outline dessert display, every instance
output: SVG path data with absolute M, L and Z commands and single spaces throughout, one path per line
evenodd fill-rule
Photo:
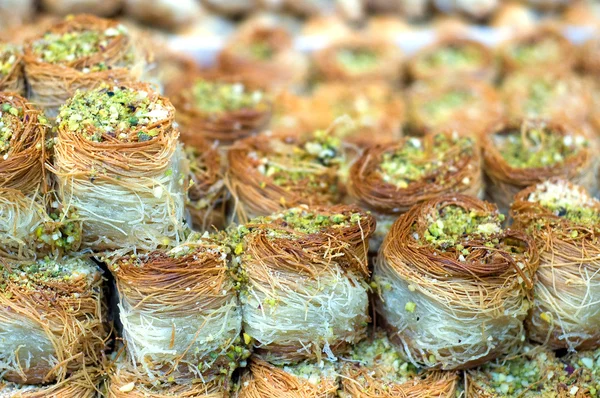
M 600 396 L 600 224 L 599 171 L 600 81 L 598 77 L 600 9 L 592 3 L 558 1 L 368 0 L 104 1 L 42 0 L 18 2 L 0 1 L 0 398 L 472 398 L 594 398 Z

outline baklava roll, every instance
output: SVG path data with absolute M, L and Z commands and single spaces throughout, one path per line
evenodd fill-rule
M 134 45 L 134 40 L 127 28 L 118 22 L 83 14 L 76 16 L 69 16 L 63 21 L 50 27 L 48 31 L 28 41 L 24 49 L 25 74 L 29 87 L 29 99 L 50 117 L 56 116 L 58 108 L 79 90 L 89 90 L 106 81 L 116 81 L 120 83 L 134 82 L 141 77 L 146 67 L 146 58 L 142 50 Z
M 323 131 L 307 134 L 283 133 L 263 133 L 237 142 L 228 152 L 228 161 L 227 184 L 234 201 L 234 216 L 242 222 L 257 216 L 268 215 L 277 211 L 302 204 L 315 205 L 338 204 L 342 196 L 342 186 L 340 176 L 340 169 L 344 161 L 340 139 Z
M 61 107 L 56 121 L 57 139 L 52 169 L 57 179 L 57 190 L 61 202 L 76 210 L 80 219 L 85 221 L 83 245 L 97 251 L 108 250 L 153 250 L 159 246 L 174 245 L 183 240 L 183 226 L 188 169 L 173 121 L 175 110 L 169 101 L 144 84 L 139 84 L 124 86 L 104 85 L 87 92 L 80 91 Z
M 408 92 L 407 109 L 408 129 L 415 135 L 423 135 L 443 131 L 455 131 L 462 135 L 470 135 L 476 137 L 486 133 L 501 121 L 504 113 L 504 108 L 500 96 L 492 86 L 483 82 L 469 81 L 471 82 L 422 82 L 414 84 Z
M 441 40 L 423 49 L 413 56 L 408 65 L 408 72 L 412 80 L 424 80 L 441 79 L 453 81 L 460 80 L 469 80 L 473 79 L 491 82 L 495 79 L 497 72 L 496 60 L 491 49 L 478 41 L 456 37 Z
M 473 138 L 461 137 L 454 133 L 440 134 L 420 138 L 405 138 L 396 143 L 368 147 L 350 168 L 348 193 L 362 207 L 372 212 L 377 220 L 377 228 L 370 243 L 371 251 L 377 251 L 393 223 L 399 215 L 407 211 L 414 205 L 437 197 L 443 194 L 455 192 L 481 197 L 484 190 L 479 149 Z
M 600 298 L 600 244 L 597 239 L 600 234 L 600 201 L 596 200 L 583 188 L 561 179 L 551 179 L 530 187 L 518 193 L 512 206 L 511 213 L 514 220 L 513 227 L 523 229 L 535 240 L 540 256 L 540 261 L 535 284 L 533 305 L 526 323 L 530 339 L 545 344 L 554 349 L 566 348 L 570 350 L 593 349 L 600 346 L 600 306 L 596 305 Z
M 552 26 L 543 26 L 535 29 L 525 32 L 503 44 L 500 51 L 504 72 L 509 73 L 519 70 L 532 70 L 561 71 L 563 72 L 571 70 L 577 60 L 575 47 L 559 30 Z
M 171 96 L 174 105 L 177 110 L 176 119 L 181 127 L 181 139 L 185 144 L 193 146 L 197 136 L 210 141 L 217 141 L 223 145 L 229 145 L 238 140 L 258 132 L 267 126 L 272 112 L 273 102 L 267 93 L 259 89 L 253 89 L 235 79 L 212 79 L 193 75 L 184 80 L 184 84 Z
M 252 86 L 268 88 L 272 90 L 283 90 L 289 88 L 294 89 L 304 84 L 308 67 L 307 62 L 303 55 L 295 51 L 292 36 L 281 27 L 261 23 L 247 26 L 230 39 L 218 56 L 217 64 L 223 73 L 238 75 Z
M 109 261 L 109 268 L 115 277 L 119 298 L 120 320 L 123 326 L 123 338 L 132 368 L 149 380 L 170 380 L 182 385 L 199 380 L 209 382 L 231 374 L 249 354 L 241 339 L 242 314 L 237 295 L 235 280 L 229 274 L 227 248 L 215 238 L 194 238 L 168 251 L 160 250 L 141 255 L 130 255 Z
M 108 329 L 105 323 L 106 310 L 102 286 L 103 277 L 100 268 L 89 259 L 72 257 L 55 260 L 49 258 L 29 261 L 3 261 L 0 265 L 2 280 L 0 300 L 0 371 L 3 380 L 21 384 L 44 384 L 56 381 L 63 382 L 73 373 L 100 365 L 108 338 Z
M 299 207 L 254 220 L 230 230 L 230 237 L 233 254 L 232 264 L 242 286 L 241 297 L 244 332 L 258 354 L 271 363 L 280 364 L 296 363 L 306 359 L 334 358 L 365 337 L 368 320 L 368 270 L 367 263 L 368 239 L 375 227 L 374 218 L 355 207 L 339 205 L 331 207 Z
M 592 157 L 592 148 L 587 136 L 583 132 L 564 124 L 526 121 L 521 124 L 505 124 L 492 133 L 482 136 L 482 147 L 485 173 L 487 177 L 486 185 L 487 195 L 492 202 L 496 203 L 503 213 L 507 213 L 514 197 L 520 190 L 553 177 L 563 177 L 586 188 L 591 192 L 596 192 L 597 183 L 595 178 L 596 162 Z
M 463 369 L 479 365 L 504 355 L 517 353 L 525 340 L 525 330 L 523 324 L 529 309 L 538 257 L 535 245 L 523 232 L 502 227 L 504 217 L 493 204 L 462 194 L 446 194 L 413 207 L 396 221 L 385 239 L 375 262 L 374 281 L 378 290 L 376 309 L 391 334 L 392 341 L 398 346 L 409 361 L 415 364 L 444 370 Z
M 328 81 L 355 82 L 378 81 L 397 85 L 402 77 L 402 55 L 397 46 L 392 42 L 366 37 L 355 36 L 337 41 L 319 51 L 314 54 L 314 61 L 317 79 Z

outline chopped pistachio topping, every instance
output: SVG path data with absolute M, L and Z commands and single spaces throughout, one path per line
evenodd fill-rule
M 127 30 L 124 26 L 120 25 L 115 28 L 109 28 L 103 31 L 91 30 L 76 31 L 59 34 L 53 33 L 47 33 L 40 39 L 33 43 L 33 52 L 39 56 L 41 61 L 55 64 L 73 62 L 96 54 L 104 50 L 115 37 L 126 34 Z M 95 70 L 104 70 L 108 68 L 103 64 L 99 64 L 94 67 Z
M 481 51 L 478 47 L 469 44 L 465 45 L 452 45 L 437 49 L 425 55 L 418 63 L 419 67 L 423 69 L 433 69 L 441 67 L 450 68 L 457 70 L 471 69 L 480 65 L 483 58 Z
M 17 56 L 20 50 L 17 46 L 11 44 L 3 43 L 0 46 L 0 77 L 8 75 L 12 70 L 17 60 Z
M 196 107 L 202 111 L 208 113 L 217 113 L 247 109 L 253 109 L 263 100 L 264 94 L 260 91 L 248 91 L 244 85 L 240 83 L 233 84 L 217 82 L 212 82 L 204 80 L 198 80 L 193 87 L 193 95 Z
M 552 182 L 546 181 L 537 185 L 536 190 L 531 193 L 527 199 L 530 202 L 537 202 L 544 207 L 552 212 L 557 216 L 562 217 L 575 223 L 587 226 L 594 226 L 600 223 L 599 201 L 579 190 L 570 186 L 564 181 Z
M 385 382 L 401 384 L 407 382 L 417 376 L 418 370 L 415 366 L 403 359 L 400 353 L 391 343 L 384 332 L 377 332 L 373 339 L 364 340 L 353 348 L 350 355 L 350 359 L 354 362 L 372 371 L 377 378 L 381 378 Z
M 241 50 L 248 55 L 253 58 L 260 61 L 267 61 L 273 58 L 275 54 L 275 50 L 272 45 L 267 42 L 262 41 L 254 42 L 247 46 L 241 47 Z
M 471 103 L 477 100 L 472 91 L 467 88 L 456 87 L 452 87 L 448 90 L 443 92 L 440 96 L 429 99 L 423 104 L 422 108 L 426 114 L 426 119 L 434 121 L 437 125 L 452 118 L 457 111 L 463 110 Z
M 539 128 L 530 128 L 523 132 L 516 130 L 509 131 L 508 133 L 497 134 L 493 137 L 495 146 L 499 149 L 500 153 L 506 162 L 513 168 L 539 168 L 552 166 L 560 164 L 570 157 L 575 156 L 580 152 L 580 150 L 588 145 L 587 141 L 583 136 L 567 134 L 563 135 L 544 127 Z
M 524 397 L 555 396 L 557 383 L 567 381 L 567 375 L 560 362 L 543 351 L 533 356 L 522 356 L 512 359 L 492 362 L 484 365 L 474 374 L 475 380 L 495 396 L 504 397 Z M 526 353 L 531 349 L 527 346 Z
M 517 44 L 510 49 L 510 52 L 515 60 L 522 66 L 533 65 L 547 65 L 554 62 L 560 62 L 561 58 L 560 45 L 554 38 L 546 38 L 542 40 Z
M 586 351 L 578 353 L 570 360 L 568 362 L 567 368 L 572 368 L 580 373 L 579 379 L 577 385 L 581 388 L 586 388 L 592 398 L 600 397 L 600 349 L 596 349 L 595 351 Z
M 112 137 L 124 142 L 137 142 L 148 141 L 160 134 L 158 129 L 147 129 L 148 126 L 165 119 L 169 117 L 169 110 L 161 99 L 151 100 L 147 91 L 122 87 L 105 87 L 85 92 L 78 91 L 66 104 L 61 107 L 56 121 L 59 127 L 76 134 L 80 134 L 89 141 L 102 142 L 108 137 Z
M 251 153 L 251 156 L 259 157 L 259 164 L 257 168 L 260 173 L 271 178 L 276 185 L 284 187 L 302 180 L 309 180 L 309 186 L 316 187 L 322 187 L 326 182 L 319 179 L 318 170 L 324 167 L 338 167 L 342 162 L 343 158 L 340 139 L 323 131 L 317 131 L 311 138 L 300 146 L 296 144 L 290 144 L 275 140 L 271 141 L 271 152 L 266 154 Z M 335 189 L 335 186 L 330 186 L 329 189 Z
M 542 117 L 546 116 L 550 108 L 556 103 L 560 103 L 560 99 L 572 95 L 572 86 L 568 80 L 557 79 L 551 76 L 540 76 L 531 78 L 526 75 L 521 76 L 517 75 L 510 81 L 507 86 L 514 85 L 517 87 L 525 87 L 527 92 L 523 108 L 524 113 L 529 117 Z
M 378 65 L 379 59 L 377 52 L 374 51 L 367 48 L 342 48 L 336 52 L 336 59 L 339 64 L 352 73 L 360 73 L 369 71 Z
M 265 217 L 259 217 L 252 220 L 250 224 L 268 224 L 279 225 L 287 229 L 291 229 L 299 233 L 309 234 L 318 233 L 331 228 L 341 228 L 359 224 L 361 215 L 360 213 L 354 213 L 344 214 L 340 213 L 334 214 L 320 214 L 312 212 L 304 208 L 300 207 L 287 210 L 280 213 Z
M 2 278 L 4 282 L 0 284 L 2 290 L 6 289 L 6 280 L 18 284 L 28 288 L 34 288 L 36 285 L 57 282 L 65 282 L 82 279 L 93 280 L 98 272 L 97 266 L 87 260 L 75 258 L 67 260 L 57 261 L 49 258 L 45 258 L 31 263 L 12 263 L 6 267 L 2 267 Z
M 454 160 L 449 157 L 451 152 L 457 156 L 463 156 L 471 153 L 473 146 L 473 142 L 471 138 L 465 137 L 451 137 L 441 134 L 434 137 L 434 145 L 425 148 L 424 140 L 415 137 L 408 139 L 403 146 L 394 152 L 387 152 L 383 154 L 383 158 L 379 170 L 383 180 L 387 183 L 395 185 L 400 188 L 407 188 L 411 182 L 418 181 L 427 175 L 439 169 L 447 162 Z
M 459 242 L 472 238 L 487 239 L 503 232 L 502 223 L 504 219 L 503 215 L 498 213 L 484 214 L 466 210 L 460 206 L 450 205 L 439 209 L 436 213 L 427 215 L 428 227 L 424 234 L 424 239 L 432 245 L 444 249 L 452 247 L 460 248 Z M 497 244 L 497 241 L 492 240 L 491 243 Z
M 23 115 L 23 109 L 15 107 L 9 103 L 2 103 L 0 106 L 0 155 L 5 155 L 9 152 L 11 145 L 11 140 L 15 132 L 19 129 L 21 122 L 21 118 Z
M 294 365 L 287 365 L 283 367 L 284 371 L 299 378 L 307 380 L 311 385 L 320 385 L 326 380 L 335 380 L 337 376 L 335 367 L 329 362 L 322 361 L 318 363 L 313 363 L 309 361 L 304 361 Z

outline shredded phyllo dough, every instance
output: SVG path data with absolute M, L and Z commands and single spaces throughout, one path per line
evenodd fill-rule
M 40 385 L 28 385 L 16 383 L 0 381 L 0 398 L 36 398 L 61 397 L 96 398 L 98 386 L 101 380 L 101 368 L 88 366 L 84 369 L 71 374 L 66 379 L 59 383 Z
M 86 224 L 83 237 L 84 244 L 97 250 L 153 250 L 159 246 L 174 245 L 182 239 L 182 225 L 188 173 L 188 164 L 184 160 L 182 148 L 177 142 L 178 134 L 173 127 L 174 109 L 168 100 L 160 96 L 145 85 L 130 86 L 103 86 L 87 92 L 79 92 L 61 108 L 57 119 L 58 141 L 55 147 L 54 167 L 59 183 L 59 195 L 64 203 L 77 210 L 79 216 Z
M 108 371 L 108 379 L 106 383 L 106 393 L 108 398 L 139 398 L 158 397 L 162 398 L 173 397 L 206 398 L 222 398 L 228 396 L 229 384 L 229 376 L 223 375 L 217 380 L 209 382 L 205 382 L 200 379 L 186 380 L 179 384 L 174 377 L 164 377 L 161 379 L 148 378 L 148 376 L 132 367 L 128 362 L 122 358 L 118 358 L 110 364 Z
M 500 359 L 486 364 L 474 370 L 469 371 L 467 375 L 467 386 L 468 396 L 487 398 L 514 397 L 524 398 L 545 397 L 578 397 L 575 380 L 565 368 L 564 363 L 558 360 L 552 351 L 546 350 L 539 346 L 526 346 L 521 354 L 505 359 Z M 560 395 L 562 390 L 564 395 Z
M 115 274 L 121 300 L 119 305 L 124 339 L 134 367 L 142 369 L 152 381 L 169 378 L 180 383 L 197 379 L 209 381 L 223 375 L 230 375 L 249 354 L 240 337 L 242 318 L 234 282 L 229 276 L 227 251 L 221 244 L 208 238 L 191 240 L 166 252 L 162 251 L 140 256 L 132 255 L 118 260 L 111 265 L 111 270 Z
M 40 384 L 55 381 L 63 381 L 68 374 L 100 363 L 101 355 L 107 336 L 101 312 L 104 308 L 101 287 L 102 280 L 99 268 L 91 260 L 75 258 L 58 260 L 46 258 L 38 261 L 7 262 L 3 265 L 0 289 L 0 370 L 5 380 L 25 384 Z
M 258 351 L 265 353 L 267 359 L 276 363 L 292 363 L 307 358 L 326 356 L 332 358 L 349 344 L 359 341 L 365 332 L 368 319 L 367 310 L 368 302 L 366 280 L 368 273 L 366 265 L 367 241 L 374 227 L 374 218 L 353 207 L 335 206 L 330 208 L 295 208 L 273 216 L 254 219 L 248 224 L 237 227 L 230 232 L 231 245 L 234 253 L 233 263 L 237 270 L 244 316 L 244 329 Z
M 600 202 L 589 195 L 585 189 L 561 179 L 553 179 L 524 190 L 516 196 L 512 208 L 512 212 L 516 227 L 526 230 L 535 240 L 540 252 L 540 264 L 537 274 L 538 280 L 534 288 L 534 305 L 527 322 L 530 338 L 543 343 L 548 343 L 553 348 L 585 349 L 595 347 L 600 339 L 600 309 L 596 304 L 600 298 L 598 287 L 600 283 L 600 244 L 598 240 L 600 220 Z
M 22 48 L 13 44 L 0 42 L 0 90 L 13 93 L 24 94 L 25 89 L 22 65 L 23 52 Z
M 204 231 L 213 228 L 222 228 L 225 224 L 225 207 L 226 193 L 224 183 L 221 172 L 221 159 L 218 152 L 206 141 L 202 140 L 198 140 L 199 145 L 195 147 L 185 147 L 185 153 L 190 165 L 191 181 L 191 185 L 188 194 L 189 201 L 187 208 L 191 215 L 194 228 Z
M 279 397 L 283 394 L 290 398 L 337 398 L 338 382 L 338 375 L 333 363 L 325 361 L 316 362 L 312 361 L 303 361 L 295 365 L 275 366 L 257 357 L 253 357 L 250 363 L 249 370 L 242 376 L 238 394 L 239 398 L 274 398 Z
M 530 40 L 522 42 L 516 42 L 512 45 L 508 47 L 507 53 L 519 67 L 524 67 L 538 65 L 551 64 L 561 62 L 564 52 L 562 42 L 557 41 L 554 37 L 545 37 L 538 40 Z
M 403 352 L 412 363 L 447 369 L 461 368 L 485 362 L 502 354 L 515 352 L 525 339 L 523 321 L 529 308 L 529 298 L 533 277 L 537 264 L 537 254 L 533 245 L 523 233 L 502 228 L 504 218 L 493 205 L 465 195 L 455 194 L 439 197 L 412 208 L 395 222 L 384 242 L 375 265 L 374 278 L 379 294 L 377 310 L 402 342 Z
M 54 212 L 47 214 L 43 206 L 34 199 L 26 196 L 18 190 L 0 188 L 0 240 L 3 244 L 0 248 L 0 257 L 18 260 L 34 260 L 47 254 L 57 255 L 66 251 L 77 251 L 81 242 L 81 223 L 73 212 L 66 214 L 59 208 L 54 208 Z
M 46 149 L 44 143 L 48 125 L 47 120 L 22 97 L 11 93 L 0 94 L 0 187 L 16 189 L 29 196 L 33 196 L 45 190 L 44 169 L 44 162 L 47 158 Z
M 252 217 L 270 214 L 279 210 L 304 204 L 333 204 L 339 201 L 340 196 L 339 185 L 339 170 L 344 161 L 340 139 L 331 135 L 324 131 L 318 131 L 301 138 L 293 136 L 262 134 L 239 142 L 229 152 L 229 186 L 237 202 L 236 214 L 242 221 Z
M 401 396 L 451 396 L 456 388 L 457 378 L 455 374 L 432 371 L 428 372 L 419 369 L 409 362 L 405 360 L 398 349 L 394 347 L 384 332 L 376 331 L 371 338 L 367 339 L 353 347 L 349 355 L 343 357 L 340 363 L 341 372 L 341 390 L 340 397 L 345 398 L 363 398 L 372 397 L 389 398 Z

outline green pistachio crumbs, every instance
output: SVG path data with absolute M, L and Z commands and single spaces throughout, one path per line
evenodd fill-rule
M 114 38 L 127 33 L 126 28 L 120 24 L 117 28 L 109 28 L 103 31 L 89 30 L 69 32 L 60 34 L 51 33 L 47 33 L 40 39 L 33 43 L 33 52 L 38 55 L 41 61 L 54 64 L 67 63 L 82 59 L 98 53 L 104 50 Z M 101 63 L 92 67 L 90 71 L 99 71 L 107 69 L 106 65 Z
M 563 365 L 554 358 L 549 358 L 547 353 L 543 352 L 537 353 L 536 358 L 529 358 L 525 356 L 503 361 L 497 361 L 483 365 L 475 375 L 476 381 L 484 385 L 489 392 L 501 397 L 526 397 L 553 396 L 544 394 L 549 394 L 556 393 L 556 384 L 567 381 L 567 374 L 563 369 Z
M 379 58 L 377 52 L 364 48 L 344 48 L 336 51 L 336 59 L 339 64 L 352 73 L 358 73 L 367 72 L 379 64 Z
M 75 279 L 92 277 L 98 272 L 96 268 L 85 260 L 76 258 L 58 261 L 47 257 L 34 262 L 26 263 L 14 262 L 2 268 L 2 279 L 3 283 L 0 283 L 0 289 L 3 290 L 7 287 L 6 281 L 18 284 L 26 288 L 35 288 L 36 286 L 59 282 L 67 282 Z
M 331 228 L 341 228 L 360 223 L 360 213 L 356 213 L 344 214 L 340 213 L 336 214 L 321 214 L 315 213 L 303 208 L 294 208 L 271 216 L 254 218 L 250 223 L 253 224 L 270 224 L 279 225 L 299 233 L 308 234 L 318 233 Z
M 461 155 L 473 147 L 473 141 L 467 137 L 451 137 L 441 134 L 434 137 L 434 145 L 430 148 L 425 148 L 421 139 L 417 138 L 411 138 L 407 140 L 403 146 L 396 151 L 384 153 L 382 162 L 379 167 L 379 172 L 386 183 L 393 184 L 400 188 L 407 188 L 411 182 L 418 181 L 428 174 L 442 166 L 448 160 L 448 151 L 453 148 L 459 147 Z
M 441 96 L 428 99 L 423 105 L 423 110 L 425 111 L 427 119 L 435 121 L 437 123 L 441 123 L 448 120 L 453 117 L 454 113 L 465 108 L 466 105 L 472 102 L 476 99 L 472 91 L 466 88 L 452 88 L 443 92 Z
M 311 139 L 302 146 L 290 145 L 282 143 L 275 148 L 277 153 L 268 155 L 261 158 L 257 169 L 262 174 L 271 178 L 276 185 L 283 186 L 306 179 L 310 179 L 309 186 L 319 186 L 326 183 L 320 180 L 315 173 L 315 168 L 326 167 L 333 167 L 337 166 L 342 162 L 341 141 L 338 137 L 333 136 L 324 131 L 317 131 Z M 335 186 L 331 186 L 330 189 L 335 189 Z
M 588 143 L 583 136 L 578 136 L 558 134 L 548 128 L 543 127 L 527 129 L 523 135 L 521 131 L 516 130 L 510 131 L 506 134 L 498 134 L 494 136 L 495 144 L 504 160 L 513 168 L 537 168 L 553 166 L 560 164 L 570 157 L 575 156 L 585 147 L 587 147 Z
M 480 49 L 472 45 L 463 45 L 459 46 L 451 45 L 436 50 L 425 55 L 419 62 L 421 68 L 429 68 L 450 67 L 455 70 L 468 69 L 479 65 L 482 60 L 482 55 Z
M 381 378 L 382 381 L 398 384 L 406 383 L 418 375 L 418 369 L 404 359 L 400 353 L 391 343 L 384 332 L 377 332 L 373 339 L 367 339 L 356 345 L 352 350 L 350 356 L 351 361 L 374 372 L 377 378 Z
M 553 62 L 560 62 L 560 47 L 557 41 L 552 38 L 547 38 L 542 40 L 529 43 L 517 44 L 510 49 L 510 52 L 515 60 L 522 66 L 530 65 L 545 64 Z
M 0 106 L 0 155 L 6 155 L 10 149 L 11 145 L 11 140 L 15 131 L 19 128 L 23 114 L 23 109 L 14 107 L 9 103 L 2 103 Z
M 436 214 L 431 214 L 427 215 L 428 227 L 424 234 L 424 239 L 432 245 L 444 249 L 453 247 L 459 250 L 466 250 L 461 248 L 460 242 L 470 238 L 488 238 L 503 232 L 502 223 L 504 220 L 504 216 L 498 213 L 488 214 L 481 214 L 474 211 L 469 211 L 459 206 L 452 205 L 441 208 Z M 490 243 L 497 244 L 494 238 Z
M 169 117 L 169 111 L 160 99 L 153 101 L 149 99 L 149 93 L 142 90 L 123 87 L 104 87 L 86 92 L 77 92 L 66 104 L 61 107 L 56 121 L 59 127 L 75 134 L 80 134 L 87 140 L 95 142 L 103 142 L 109 136 L 124 142 L 139 142 L 148 141 L 160 134 L 158 129 L 147 129 L 147 126 Z
M 217 113 L 233 111 L 237 111 L 243 109 L 254 109 L 264 99 L 262 91 L 248 91 L 244 85 L 240 83 L 233 84 L 218 82 L 212 82 L 201 79 L 195 82 L 192 90 L 195 106 L 202 111 L 208 113 Z
M 555 215 L 571 221 L 577 224 L 592 227 L 600 224 L 600 213 L 598 210 L 598 201 L 576 189 L 570 187 L 563 181 L 555 182 L 546 181 L 538 185 L 536 190 L 530 194 L 527 200 L 531 202 L 536 202 L 550 211 Z M 577 230 L 571 232 L 573 238 L 577 237 Z
M 580 374 L 578 386 L 587 390 L 592 398 L 600 397 L 600 349 L 596 349 L 595 351 L 587 351 L 576 354 L 568 363 Z
M 267 61 L 273 58 L 275 54 L 275 49 L 269 43 L 262 41 L 257 42 L 252 42 L 249 46 L 242 48 L 247 54 L 251 57 L 256 60 L 263 61 Z
M 311 385 L 320 385 L 327 379 L 332 380 L 336 380 L 336 368 L 329 362 L 314 363 L 309 361 L 303 361 L 294 365 L 287 365 L 283 367 L 283 370 L 290 374 L 299 378 L 307 380 Z
M 14 45 L 6 43 L 2 43 L 0 46 L 0 77 L 3 77 L 9 74 L 12 70 L 17 60 L 17 55 L 20 51 L 19 48 Z

